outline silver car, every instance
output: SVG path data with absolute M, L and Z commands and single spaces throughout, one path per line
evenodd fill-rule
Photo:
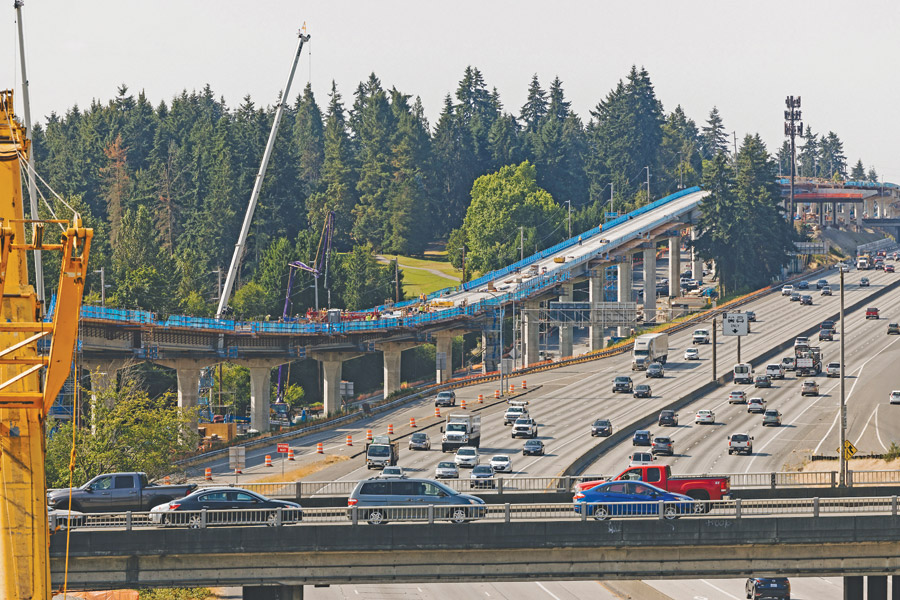
M 774 409 L 766 409 L 766 410 L 763 416 L 763 420 L 762 425 L 765 426 L 769 425 L 776 426 L 780 426 L 782 423 L 782 415 L 778 410 Z
M 459 472 L 458 468 L 454 462 L 447 461 L 443 461 L 438 463 L 435 470 L 435 479 L 455 479 L 459 478 Z
M 409 450 L 430 450 L 431 446 L 430 439 L 427 433 L 421 432 L 415 432 L 410 438 L 408 446 Z

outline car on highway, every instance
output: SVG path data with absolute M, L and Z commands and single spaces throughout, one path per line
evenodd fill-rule
M 749 323 L 756 322 L 756 315 L 754 311 L 748 310 L 743 313 L 746 315 L 746 318 Z
M 868 278 L 863 276 L 860 280 L 859 285 L 861 287 L 869 287 L 870 283 Z
M 477 489 L 494 489 L 496 486 L 496 481 L 494 478 L 495 470 L 489 465 L 476 465 L 470 474 L 470 488 Z
M 620 392 L 629 393 L 633 393 L 633 382 L 630 376 L 616 376 L 612 381 L 613 385 L 612 390 L 613 393 Z
M 775 363 L 766 365 L 765 374 L 771 379 L 784 379 L 785 375 L 785 370 L 782 364 Z
M 752 600 L 767 600 L 771 599 L 782 600 L 790 600 L 790 584 L 788 578 L 784 577 L 750 577 L 745 584 L 745 598 Z
M 651 435 L 649 431 L 645 430 L 637 430 L 633 435 L 633 446 L 651 446 L 652 444 Z
M 825 279 L 821 279 L 816 282 L 816 289 L 821 289 L 829 285 L 829 282 Z
M 715 414 L 712 410 L 702 409 L 698 410 L 695 416 L 695 424 L 715 424 Z
M 728 400 L 728 404 L 745 404 L 747 401 L 747 397 L 746 393 L 742 390 L 734 390 L 729 393 Z
M 809 395 L 816 396 L 819 394 L 819 390 L 817 382 L 814 380 L 809 379 L 802 383 L 801 392 L 801 396 L 805 396 Z
M 892 391 L 889 397 L 889 403 L 892 404 L 900 404 L 900 390 L 895 390 L 893 391 Z
M 698 329 L 693 332 L 692 337 L 692 344 L 710 344 L 710 331 L 707 329 Z
M 490 459 L 489 466 L 495 472 L 503 472 L 512 473 L 512 462 L 509 455 L 495 455 Z
M 686 349 L 684 353 L 684 360 L 700 360 L 699 350 L 691 347 Z
M 793 345 L 796 352 L 797 349 L 805 349 L 809 347 L 809 341 L 808 337 L 800 336 L 796 338 Z
M 629 467 L 649 465 L 657 458 L 650 452 L 638 451 L 640 452 L 633 452 L 629 458 Z
M 767 375 L 756 375 L 754 382 L 754 388 L 771 388 L 772 386 L 771 378 Z
M 651 385 L 647 384 L 639 384 L 634 387 L 633 398 L 650 398 L 652 395 Z
M 435 472 L 435 479 L 457 479 L 459 476 L 459 471 L 457 466 L 454 462 L 448 461 L 440 461 L 436 467 Z
M 830 320 L 825 320 L 820 323 L 819 328 L 821 330 L 828 329 L 832 330 L 835 329 L 835 321 L 828 319 Z
M 799 290 L 808 290 L 809 288 L 809 283 L 806 281 L 799 281 L 798 283 L 797 281 L 796 289 Z
M 763 417 L 762 426 L 780 426 L 782 423 L 782 415 L 778 410 L 774 409 L 768 409 L 763 413 Z
M 813 299 L 811 295 L 802 295 L 800 299 L 800 304 L 803 305 L 809 305 L 809 306 L 813 305 Z
M 788 296 L 788 297 L 792 295 L 794 291 L 794 286 L 790 284 L 788 284 L 783 286 L 781 292 L 783 297 L 784 296 Z
M 431 446 L 430 439 L 427 433 L 421 432 L 415 432 L 410 438 L 408 445 L 408 450 L 430 450 Z
M 673 410 L 666 409 L 661 411 L 658 417 L 658 425 L 662 427 L 678 427 L 678 414 Z
M 609 419 L 597 419 L 591 426 L 591 437 L 607 437 L 613 434 L 613 427 Z
M 402 467 L 394 465 L 396 466 L 385 466 L 379 474 L 374 477 L 378 478 L 403 478 L 406 476 Z
M 203 517 L 200 511 L 206 510 L 206 525 L 262 524 L 276 526 L 278 518 L 277 509 L 281 509 L 281 523 L 296 523 L 302 521 L 302 510 L 300 505 L 294 502 L 271 499 L 251 491 L 235 487 L 215 487 L 197 490 L 188 495 L 154 507 L 150 512 L 150 521 L 155 524 L 164 526 L 171 525 L 199 528 L 204 526 Z
M 790 297 L 790 301 L 793 302 L 799 302 L 801 299 L 801 294 L 798 292 L 793 292 Z
M 434 405 L 437 407 L 443 406 L 452 407 L 456 407 L 456 396 L 454 391 L 450 390 L 451 391 L 442 391 L 437 394 Z
M 417 478 L 383 480 L 369 479 L 359 481 L 349 497 L 347 516 L 349 520 L 353 518 L 353 510 L 355 506 L 359 518 L 373 525 L 385 524 L 391 520 L 409 518 L 410 514 L 410 507 L 420 507 L 424 509 L 433 504 L 435 518 L 449 520 L 455 523 L 464 523 L 471 520 L 483 517 L 486 513 L 485 503 L 481 498 L 457 492 L 441 482 L 433 480 Z M 493 473 L 489 466 L 482 465 L 487 469 Z
M 581 515 L 584 510 L 585 514 L 598 520 L 605 520 L 615 516 L 658 515 L 661 501 L 663 504 L 663 516 L 667 519 L 674 519 L 683 514 L 691 514 L 695 512 L 694 499 L 685 495 L 672 493 L 640 481 L 609 481 L 576 493 L 573 498 L 575 513 Z
M 514 405 L 508 408 L 504 414 L 504 425 L 512 425 L 519 419 L 523 417 L 528 417 L 527 409 L 524 406 Z
M 826 286 L 822 288 L 821 293 L 822 296 L 831 296 L 833 295 L 833 291 L 831 287 L 832 286 Z
M 747 413 L 763 413 L 766 408 L 766 402 L 763 398 L 759 397 L 753 397 L 748 400 L 747 409 Z
M 645 378 L 664 378 L 664 369 L 661 363 L 654 362 L 649 365 L 645 373 Z
M 783 357 L 781 363 L 782 368 L 783 367 L 784 371 L 796 371 L 796 361 L 795 357 L 788 357 Z
M 470 446 L 465 446 L 460 448 L 459 448 L 454 458 L 454 461 L 457 467 L 473 468 L 479 464 L 479 454 L 477 448 Z
M 753 376 L 755 371 L 750 363 L 739 363 L 734 365 L 733 370 L 733 382 L 736 384 L 753 384 Z
M 849 272 L 851 269 L 851 265 L 846 263 L 840 263 L 838 266 L 841 272 Z
M 819 341 L 834 341 L 834 331 L 831 329 L 820 329 L 818 336 Z
M 896 323 L 890 323 L 888 324 L 887 333 L 889 335 L 900 334 L 900 324 Z
M 895 266 L 891 264 L 885 264 L 884 267 L 884 272 L 887 273 L 894 273 L 895 271 Z
M 545 448 L 544 444 L 541 440 L 535 439 L 530 440 L 526 441 L 523 447 L 522 452 L 523 455 L 528 455 L 543 456 L 545 452 Z
M 664 454 L 670 456 L 674 456 L 674 442 L 671 437 L 665 436 L 657 436 L 653 438 L 651 445 L 651 453 L 655 455 L 658 454 Z
M 876 319 L 876 320 L 880 318 L 879 311 L 878 307 L 870 307 L 866 309 L 865 316 L 866 320 L 872 319 Z
M 751 436 L 746 433 L 736 433 L 728 436 L 728 455 L 736 454 L 752 454 L 752 446 L 753 436 Z
M 525 415 L 517 419 L 512 428 L 511 433 L 512 438 L 524 437 L 532 439 L 538 437 L 538 425 L 536 421 L 529 416 Z

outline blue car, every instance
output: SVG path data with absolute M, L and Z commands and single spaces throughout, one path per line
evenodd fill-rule
M 597 520 L 606 520 L 613 516 L 659 515 L 659 502 L 664 501 L 663 516 L 667 519 L 675 519 L 681 515 L 695 512 L 695 503 L 693 499 L 684 495 L 671 493 L 640 481 L 610 481 L 578 493 L 573 497 L 575 513 L 580 515 L 586 509 L 587 515 Z

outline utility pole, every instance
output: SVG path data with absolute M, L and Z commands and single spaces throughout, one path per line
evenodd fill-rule
M 395 257 L 394 261 L 395 271 L 395 303 L 399 303 L 399 259 Z
M 684 189 L 683 178 L 683 154 L 680 150 L 678 153 L 679 160 L 678 167 L 680 180 L 679 185 L 679 189 Z
M 101 306 L 105 308 L 105 291 L 106 287 L 105 282 L 105 267 L 101 267 L 100 271 L 101 281 Z
M 801 118 L 801 97 L 787 96 L 785 102 L 787 108 L 784 112 L 785 123 L 784 124 L 784 134 L 790 138 L 790 194 L 788 206 L 788 217 L 791 224 L 793 227 L 794 213 L 794 183 L 796 171 L 795 135 L 803 136 L 803 123 L 799 122 Z
M 717 326 L 716 318 L 713 316 L 712 325 L 712 380 L 715 381 L 717 380 L 717 361 L 716 363 Z M 740 337 L 737 339 L 740 340 Z
M 847 418 L 845 388 L 845 334 L 844 311 L 844 269 L 840 267 L 840 312 L 839 316 L 840 330 L 840 418 L 841 421 L 839 454 L 840 466 L 839 486 L 843 488 L 846 484 L 846 479 L 847 467 L 845 455 L 845 449 Z
M 466 283 L 466 248 L 464 243 L 462 249 L 462 283 Z
M 568 206 L 568 238 L 572 238 L 572 226 L 571 219 L 572 215 L 571 208 L 571 200 L 566 200 L 566 202 Z
M 647 172 L 646 182 L 647 190 L 647 198 L 648 204 L 650 201 L 650 170 L 649 165 L 645 167 Z
M 520 225 L 520 261 L 525 259 L 524 258 L 524 227 Z

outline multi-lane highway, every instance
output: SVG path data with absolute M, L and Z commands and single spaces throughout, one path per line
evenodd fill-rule
M 664 379 L 652 380 L 653 398 L 639 401 L 626 394 L 612 394 L 610 380 L 617 374 L 631 374 L 629 354 L 528 375 L 528 387 L 542 386 L 528 395 L 531 413 L 540 424 L 540 437 L 549 449 L 545 457 L 521 457 L 522 440 L 511 440 L 509 427 L 501 425 L 505 403 L 482 407 L 482 456 L 505 452 L 513 455 L 514 476 L 558 474 L 598 439 L 589 437 L 589 424 L 595 417 L 609 417 L 617 427 L 656 410 L 708 381 L 711 376 L 711 347 L 700 346 L 701 361 L 683 361 L 683 350 L 690 345 L 690 329 L 670 336 L 670 358 Z M 795 432 L 810 419 L 820 417 L 830 424 L 834 416 L 835 390 L 828 390 L 838 380 L 819 379 L 824 397 L 800 400 L 796 378 L 791 376 L 784 382 L 776 382 L 775 388 L 760 393 L 785 415 L 785 427 L 761 429 L 759 416 L 747 415 L 744 407 L 721 405 L 730 386 L 723 389 L 722 397 L 710 398 L 681 412 L 681 428 L 665 430 L 675 435 L 677 456 L 670 460 L 677 472 L 694 472 L 742 470 L 780 470 L 788 461 L 785 445 L 812 450 L 817 444 L 797 441 Z M 775 292 L 743 308 L 754 310 L 759 320 L 742 344 L 743 360 L 763 352 L 838 311 L 838 296 L 823 297 L 814 292 L 814 306 L 800 306 Z M 430 434 L 434 446 L 439 445 L 439 428 L 422 429 L 438 423 L 431 400 L 425 400 L 351 426 L 306 437 L 296 442 L 306 460 L 314 460 L 315 443 L 324 442 L 326 453 L 347 456 L 361 451 L 366 428 L 382 434 L 393 423 L 397 437 L 409 432 L 408 419 L 415 416 L 419 428 Z M 848 314 L 847 352 L 851 375 L 865 359 L 864 375 L 881 368 L 897 344 L 880 353 L 882 344 L 894 341 L 883 334 L 893 313 L 900 317 L 900 294 L 890 294 L 877 302 L 884 318 L 866 323 L 860 314 Z M 876 417 L 891 407 L 881 407 L 874 416 L 862 400 L 867 378 L 863 377 L 851 396 L 851 439 L 867 440 L 870 433 L 877 441 Z M 442 454 L 439 450 L 411 452 L 406 449 L 406 439 L 401 439 L 401 465 L 417 474 L 430 477 L 438 461 L 453 459 L 451 454 Z M 371 475 L 360 456 L 326 467 L 314 475 L 316 480 L 357 480 Z M 846 302 L 852 303 L 874 293 L 900 275 L 866 272 L 872 283 L 867 289 L 858 287 L 859 271 L 847 274 Z M 754 457 L 727 456 L 725 434 L 746 429 L 756 436 Z M 607 453 L 589 472 L 610 473 L 620 471 L 631 448 L 626 444 Z M 736 363 L 736 340 L 720 336 L 717 345 L 720 376 Z M 715 408 L 720 426 L 693 426 L 691 417 L 695 408 Z M 457 390 L 458 398 L 466 398 L 470 406 L 480 393 L 492 399 L 495 382 Z M 839 341 L 822 343 L 826 361 L 837 360 Z M 884 429 L 887 418 L 877 421 L 885 445 L 889 430 Z M 834 284 L 837 280 L 836 270 L 822 276 Z M 227 464 L 221 460 L 215 467 L 218 472 L 227 472 Z M 349 448 L 343 444 L 348 433 L 356 444 Z M 885 400 L 888 392 L 864 395 Z M 880 449 L 863 441 L 862 449 Z M 857 380 L 848 380 L 848 393 Z M 636 373 L 636 381 L 644 381 L 641 373 Z

